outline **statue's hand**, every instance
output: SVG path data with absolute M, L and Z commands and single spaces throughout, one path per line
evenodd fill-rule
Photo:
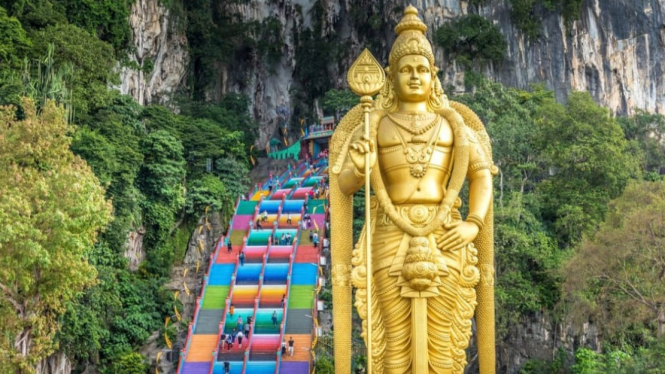
M 478 226 L 474 223 L 462 221 L 458 221 L 448 225 L 443 226 L 450 230 L 448 232 L 436 239 L 437 243 L 437 247 L 443 251 L 454 251 L 462 248 L 471 243 L 476 237 L 479 231 Z
M 377 157 L 376 148 L 373 140 L 368 139 L 363 135 L 360 140 L 354 142 L 350 145 L 349 152 L 349 156 L 352 162 L 356 168 L 358 173 L 363 174 L 365 173 L 365 155 L 369 153 L 370 168 L 374 166 L 376 162 Z

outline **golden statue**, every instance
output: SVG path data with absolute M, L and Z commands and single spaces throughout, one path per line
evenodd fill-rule
M 398 35 L 389 55 L 389 67 L 384 71 L 366 50 L 348 72 L 350 88 L 362 96 L 361 103 L 346 114 L 333 135 L 330 147 L 331 180 L 333 317 L 335 341 L 335 364 L 337 373 L 349 374 L 351 366 L 351 314 L 352 286 L 356 288 L 355 304 L 363 321 L 363 336 L 368 347 L 368 364 L 371 373 L 463 373 L 467 360 L 465 351 L 472 333 L 472 319 L 475 315 L 480 374 L 495 374 L 493 263 L 492 174 L 498 171 L 492 162 L 489 138 L 479 118 L 466 106 L 448 100 L 441 87 L 431 46 L 425 35 L 426 25 L 419 19 L 416 8 L 409 6 L 395 30 Z M 355 249 L 352 242 L 352 197 L 368 180 L 374 195 L 370 201 L 368 185 L 366 189 L 366 222 Z M 458 196 L 466 179 L 469 183 L 468 214 L 463 221 L 459 210 L 462 204 Z M 378 93 L 377 100 L 372 102 L 371 95 Z

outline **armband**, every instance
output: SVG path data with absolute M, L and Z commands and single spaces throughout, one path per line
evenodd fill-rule
M 361 173 L 358 169 L 358 168 L 354 166 L 353 169 L 353 173 L 357 178 L 364 179 L 365 177 L 365 173 Z
M 484 161 L 479 161 L 469 165 L 468 173 L 469 175 L 475 173 L 475 172 L 480 170 L 489 169 L 490 167 L 489 163 L 483 160 Z
M 480 229 L 478 230 L 482 230 L 484 226 L 484 223 L 480 216 L 472 213 L 467 216 L 466 221 L 474 224 Z

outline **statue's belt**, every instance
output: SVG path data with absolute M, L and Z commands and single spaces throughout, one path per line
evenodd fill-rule
M 437 275 L 432 286 L 423 291 L 417 291 L 410 288 L 402 278 L 402 271 L 409 248 L 409 243 L 412 238 L 409 234 L 404 233 L 399 240 L 398 248 L 394 256 L 387 257 L 373 263 L 373 271 L 376 272 L 389 266 L 388 275 L 398 278 L 398 283 L 401 287 L 401 295 L 404 297 L 424 297 L 439 296 L 438 286 L 442 284 L 440 277 L 444 277 L 449 274 L 449 270 L 443 255 L 436 245 L 434 233 L 430 233 L 427 237 L 430 249 L 433 256 L 432 260 L 438 270 Z M 400 216 L 415 226 L 425 226 L 434 218 L 439 208 L 439 204 L 402 204 L 394 206 Z M 373 231 L 387 228 L 391 226 L 395 227 L 393 223 L 384 212 L 382 208 L 378 207 Z
M 395 209 L 402 218 L 409 222 L 415 227 L 424 227 L 434 218 L 437 213 L 439 208 L 439 204 L 401 204 L 399 205 L 394 205 Z M 384 212 L 383 208 L 379 206 L 377 210 L 377 226 L 384 226 L 393 225 L 387 214 Z

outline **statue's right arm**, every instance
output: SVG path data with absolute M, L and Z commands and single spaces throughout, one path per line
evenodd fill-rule
M 338 178 L 338 182 L 341 192 L 347 195 L 351 195 L 358 191 L 363 185 L 365 181 L 364 174 L 361 174 L 353 164 L 345 162 L 344 167 Z
M 364 135 L 364 126 L 359 126 L 352 136 L 352 140 L 349 146 L 348 152 L 345 156 L 345 159 L 342 170 L 339 175 L 338 182 L 340 189 L 345 195 L 352 195 L 363 187 L 365 180 L 365 154 L 370 153 L 370 168 L 376 164 L 377 152 L 375 139 L 367 139 Z M 370 126 L 377 123 L 382 118 L 380 111 L 375 111 L 370 114 Z
M 342 170 L 339 175 L 338 182 L 341 192 L 347 195 L 351 195 L 358 191 L 363 185 L 365 181 L 364 168 L 364 148 L 361 143 L 359 148 L 359 144 L 362 140 L 362 136 L 363 126 L 359 126 L 352 136 L 352 140 L 345 158 Z M 354 159 L 361 164 L 357 166 L 354 162 Z

